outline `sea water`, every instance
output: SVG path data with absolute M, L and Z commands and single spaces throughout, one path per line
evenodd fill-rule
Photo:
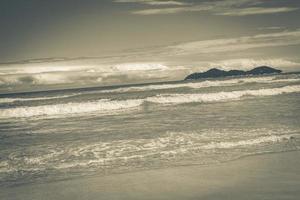
M 117 173 L 128 173 L 133 171 L 172 167 L 182 165 L 213 165 L 251 155 L 289 151 L 296 151 L 300 149 L 300 74 L 290 74 L 288 75 L 279 75 L 215 79 L 189 82 L 167 83 L 108 88 L 81 89 L 0 95 L 0 186 L 6 186 L 73 179 L 89 176 L 99 176 Z

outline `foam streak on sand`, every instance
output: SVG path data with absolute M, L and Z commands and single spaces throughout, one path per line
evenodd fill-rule
M 258 145 L 262 143 L 267 143 L 272 142 L 270 143 L 280 142 L 285 140 L 289 140 L 293 138 L 295 136 L 291 134 L 291 135 L 278 135 L 263 136 L 258 138 L 246 140 L 244 140 L 233 142 L 213 142 L 209 144 L 202 146 L 203 149 L 217 149 L 215 148 L 225 149 L 237 147 L 243 147 L 251 145 Z
M 14 153 L 8 156 L 7 160 L 0 161 L 0 173 L 12 173 L 15 171 L 43 171 L 50 167 L 57 170 L 69 169 L 79 167 L 105 167 L 110 168 L 127 165 L 135 165 L 137 161 L 144 162 L 166 160 L 175 160 L 192 156 L 200 156 L 207 153 L 211 156 L 216 156 L 226 148 L 230 160 L 230 151 L 234 152 L 236 147 L 246 149 L 243 153 L 252 152 L 251 146 L 271 145 L 276 143 L 289 142 L 294 138 L 298 138 L 300 134 L 294 133 L 290 130 L 286 130 L 286 133 L 282 135 L 276 135 L 276 132 L 269 131 L 268 135 L 257 136 L 253 138 L 218 142 L 219 139 L 215 138 L 210 141 L 206 142 L 202 133 L 169 132 L 160 137 L 152 139 L 117 140 L 109 142 L 96 142 L 88 144 L 72 144 L 61 146 L 46 146 L 36 147 L 34 156 L 32 152 L 21 152 L 17 154 Z M 259 153 L 254 147 L 253 152 Z M 255 130 L 259 133 L 263 130 Z M 211 135 L 219 135 L 212 132 Z

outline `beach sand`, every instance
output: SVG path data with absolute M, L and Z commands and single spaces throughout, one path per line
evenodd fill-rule
M 0 189 L 0 200 L 53 200 L 86 200 L 93 199 L 116 200 L 120 199 L 131 200 L 138 200 L 151 199 L 160 200 L 213 199 L 220 200 L 233 199 L 246 200 L 260 199 L 269 200 L 300 199 L 300 152 L 295 152 L 277 153 L 252 156 L 247 157 L 237 160 L 212 166 L 186 166 L 164 169 L 160 169 L 113 175 L 85 178 L 41 184 L 33 184 Z

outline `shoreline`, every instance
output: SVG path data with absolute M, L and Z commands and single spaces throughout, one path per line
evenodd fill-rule
M 29 184 L 0 189 L 0 198 L 8 200 L 13 199 L 58 199 L 141 199 L 170 199 L 174 200 L 179 199 L 273 199 L 299 199 L 300 195 L 300 156 L 300 151 L 293 151 L 289 152 L 272 153 L 246 156 L 239 159 L 215 165 L 202 165 L 180 166 L 169 168 L 155 169 L 103 176 L 87 177 L 76 179 L 38 184 Z

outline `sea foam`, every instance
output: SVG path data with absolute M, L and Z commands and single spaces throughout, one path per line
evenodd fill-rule
M 280 142 L 286 140 L 290 140 L 296 135 L 290 134 L 288 135 L 272 135 L 259 137 L 254 139 L 242 140 L 237 141 L 233 142 L 212 142 L 208 144 L 201 147 L 203 149 L 217 149 L 215 148 L 225 149 L 237 147 L 244 147 L 252 145 L 258 145 L 264 143 L 273 143 Z
M 59 104 L 36 106 L 28 106 L 9 108 L 0 109 L 0 118 L 28 117 L 39 116 L 51 116 L 55 115 L 78 114 L 95 112 L 107 114 L 115 114 L 110 111 L 120 111 L 135 108 L 141 106 L 145 102 L 155 103 L 160 104 L 172 104 L 195 103 L 200 103 L 221 102 L 237 100 L 241 99 L 242 97 L 253 96 L 251 97 L 260 96 L 269 96 L 292 93 L 300 92 L 300 85 L 295 85 L 291 86 L 287 86 L 278 88 L 273 88 L 253 90 L 245 90 L 226 92 L 209 93 L 205 93 L 197 94 L 199 93 L 187 94 L 168 94 L 158 95 L 141 99 L 114 100 L 104 99 L 95 101 L 72 103 Z
M 210 138 L 208 142 L 202 132 L 169 132 L 157 138 L 152 138 L 117 140 L 107 142 L 97 141 L 90 143 L 69 144 L 60 146 L 54 145 L 46 146 L 37 146 L 33 155 L 31 151 L 27 152 L 11 153 L 7 159 L 0 162 L 0 173 L 10 173 L 14 171 L 34 171 L 38 170 L 43 171 L 50 167 L 57 170 L 68 169 L 72 168 L 99 167 L 112 168 L 120 166 L 127 166 L 149 161 L 168 160 L 175 160 L 192 156 L 200 156 L 208 153 L 212 156 L 221 156 L 222 149 L 226 149 L 229 157 L 230 152 L 235 152 L 236 148 L 256 151 L 256 145 L 260 147 L 283 143 L 289 144 L 294 139 L 299 138 L 299 133 L 296 133 L 292 130 L 286 130 L 286 133 L 278 135 L 277 131 L 270 131 L 266 134 L 260 135 L 263 130 L 258 129 L 254 131 L 260 134 L 258 135 L 246 138 L 227 139 L 221 138 Z M 249 151 L 240 151 L 241 157 Z M 227 135 L 241 135 L 233 132 Z M 288 148 L 296 149 L 296 146 L 291 146 Z M 219 135 L 213 132 L 209 135 Z M 229 161 L 232 158 L 228 157 Z M 210 162 L 208 159 L 206 162 Z
M 113 111 L 124 110 L 140 106 L 144 101 L 137 99 L 132 100 L 112 101 L 105 99 L 103 100 L 93 101 L 89 102 L 73 103 L 60 104 L 48 105 L 37 106 L 27 107 L 20 107 L 5 109 L 0 109 L 0 118 L 26 117 L 41 116 L 47 116 L 71 114 L 98 112 L 102 113 L 113 114 L 109 112 Z
M 296 82 L 300 81 L 300 79 L 296 78 L 283 79 L 279 78 L 276 76 L 270 76 L 268 77 L 254 77 L 238 78 L 234 78 L 226 80 L 207 80 L 199 82 L 180 83 L 174 84 L 149 85 L 143 86 L 135 86 L 123 88 L 121 88 L 106 90 L 101 91 L 101 93 L 128 92 L 146 91 L 157 90 L 171 89 L 180 88 L 185 88 L 183 87 L 189 88 L 196 89 L 212 87 L 227 86 L 239 85 L 249 83 L 273 83 L 292 82 Z
M 259 90 L 243 90 L 239 91 L 223 92 L 212 93 L 194 94 L 168 94 L 158 95 L 153 97 L 149 97 L 148 96 L 147 101 L 155 103 L 166 104 L 180 104 L 184 103 L 203 102 L 203 103 L 208 102 L 217 102 L 224 101 L 237 100 L 245 96 L 267 96 L 278 95 L 286 93 L 289 93 L 300 92 L 300 85 L 295 85 L 293 86 L 287 86 L 279 88 L 257 89 Z
M 240 85 L 250 83 L 273 83 L 296 82 L 300 82 L 300 78 L 281 78 L 277 76 L 270 76 L 266 77 L 256 77 L 234 78 L 226 80 L 207 80 L 199 82 L 180 83 L 172 84 L 166 84 L 138 86 L 133 86 L 121 88 L 111 89 L 107 89 L 96 91 L 89 91 L 74 93 L 70 95 L 62 95 L 58 96 L 27 98 L 29 97 L 20 98 L 22 97 L 16 98 L 0 98 L 0 103 L 10 103 L 17 102 L 32 101 L 47 100 L 67 98 L 82 95 L 88 94 L 105 93 L 115 93 L 136 92 L 140 92 L 156 90 L 161 90 L 181 88 L 202 89 L 200 88 L 216 87 L 229 86 Z

